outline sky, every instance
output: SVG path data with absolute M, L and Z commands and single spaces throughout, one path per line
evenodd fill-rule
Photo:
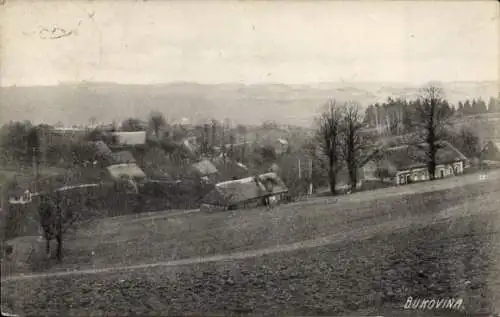
M 282 1 L 278 2 L 258 1 L 69 1 L 8 1 L 0 10 L 1 43 L 0 60 L 1 86 L 54 85 L 65 82 L 91 81 L 142 84 L 177 82 L 194 82 L 212 84 L 232 82 L 248 84 L 272 82 L 294 84 L 325 82 L 391 82 L 422 83 L 430 81 L 468 81 L 499 80 L 499 5 L 497 1 L 421 1 L 345 1 Z

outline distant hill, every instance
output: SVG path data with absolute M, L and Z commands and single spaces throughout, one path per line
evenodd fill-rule
M 265 120 L 273 120 L 285 124 L 309 126 L 318 109 L 330 97 L 340 100 L 352 99 L 364 105 L 385 100 L 389 97 L 402 97 L 413 98 L 417 93 L 419 88 L 400 84 L 368 83 L 325 83 L 309 85 L 261 84 L 254 85 L 230 84 L 207 85 L 192 83 L 178 83 L 155 85 L 127 85 L 108 83 L 84 83 L 77 84 L 62 84 L 58 86 L 18 87 L 0 87 L 0 123 L 12 120 L 30 120 L 36 122 L 54 123 L 61 121 L 67 124 L 87 123 L 90 117 L 94 116 L 101 122 L 120 121 L 127 117 L 146 118 L 150 111 L 159 110 L 172 120 L 186 118 L 193 122 L 209 118 L 222 119 L 226 117 L 240 123 L 249 124 L 258 124 Z M 498 85 L 494 82 L 456 82 L 443 84 L 447 98 L 453 103 L 463 99 L 481 97 L 486 100 L 492 96 L 498 96 Z

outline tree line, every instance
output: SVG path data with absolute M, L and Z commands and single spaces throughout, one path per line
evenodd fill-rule
M 424 156 L 416 158 L 426 164 L 430 180 L 437 178 L 435 174 L 438 154 L 443 147 L 443 141 L 449 141 L 470 157 L 476 156 L 480 152 L 479 139 L 471 129 L 463 128 L 456 132 L 451 129 L 451 120 L 456 114 L 458 110 L 451 106 L 445 98 L 442 89 L 434 85 L 428 85 L 420 89 L 418 97 L 413 100 L 394 99 L 390 98 L 386 103 L 371 105 L 366 110 L 364 116 L 360 115 L 359 105 L 351 102 L 340 103 L 330 100 L 317 120 L 317 135 L 322 151 L 328 162 L 328 177 L 332 194 L 336 194 L 335 188 L 337 175 L 341 169 L 347 169 L 349 177 L 351 190 L 356 189 L 357 179 L 357 171 L 370 159 L 379 155 L 376 139 L 385 133 L 393 135 L 401 135 L 405 134 L 409 136 L 408 144 L 419 147 Z M 367 132 L 366 127 L 375 125 L 383 120 L 387 131 Z M 475 102 L 476 109 L 483 108 L 480 102 Z
M 386 133 L 396 135 L 404 133 L 412 132 L 414 129 L 412 118 L 415 110 L 421 107 L 419 98 L 409 100 L 401 98 L 393 98 L 389 97 L 386 102 L 372 104 L 367 107 L 364 115 L 363 124 L 367 127 L 376 127 Z M 481 98 L 476 99 L 461 101 L 455 106 L 449 104 L 447 100 L 443 99 L 442 106 L 452 116 L 465 116 L 500 112 L 500 99 L 491 97 L 487 105 Z

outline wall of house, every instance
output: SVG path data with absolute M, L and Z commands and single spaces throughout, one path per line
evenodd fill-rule
M 405 184 L 409 182 L 416 182 L 429 180 L 430 178 L 429 174 L 426 167 L 409 170 L 399 171 L 396 176 L 395 181 L 395 185 Z M 461 174 L 463 173 L 464 166 L 462 161 L 458 161 L 450 164 L 441 164 L 436 167 L 435 172 L 435 177 L 437 178 L 448 177 Z

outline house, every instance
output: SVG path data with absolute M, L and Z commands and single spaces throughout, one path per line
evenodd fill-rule
M 115 136 L 119 145 L 127 145 L 131 146 L 138 145 L 145 145 L 147 136 L 146 131 L 136 131 L 134 132 L 113 132 L 113 136 Z
M 125 178 L 132 178 L 137 180 L 141 180 L 146 178 L 144 171 L 137 165 L 134 156 L 128 151 L 121 151 L 117 152 L 113 152 L 111 155 L 111 164 L 108 166 L 106 168 L 110 175 L 114 180 L 119 180 Z
M 202 208 L 214 209 L 232 209 L 244 207 L 260 205 L 264 197 L 271 197 L 279 201 L 284 194 L 288 192 L 288 188 L 278 176 L 274 173 L 265 173 L 257 176 L 223 182 L 216 184 L 214 189 L 205 196 L 202 200 Z
M 426 156 L 426 144 L 414 145 L 410 145 L 406 144 L 392 147 L 383 150 L 379 157 L 370 161 L 365 164 L 364 168 L 365 179 L 370 180 L 378 180 L 398 185 L 421 181 L 429 180 L 429 174 L 427 169 Z M 462 174 L 466 165 L 467 159 L 462 153 L 448 142 L 440 141 L 436 159 L 436 178 L 442 178 Z

